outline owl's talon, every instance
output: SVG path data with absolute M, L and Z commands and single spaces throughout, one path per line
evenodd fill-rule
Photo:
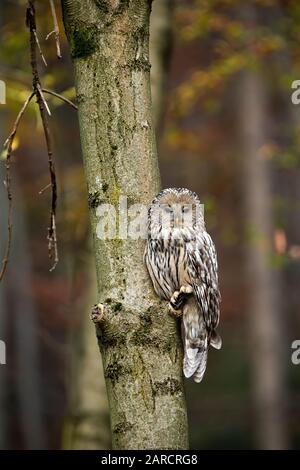
M 181 318 L 183 314 L 182 310 L 180 309 L 175 309 L 171 303 L 171 301 L 168 305 L 168 311 L 169 315 L 170 315 L 176 318 Z
M 180 291 L 180 293 L 187 295 L 191 294 L 193 291 L 193 290 L 192 286 L 188 285 L 186 286 L 181 286 Z
M 189 285 L 185 286 L 181 286 L 180 290 L 174 292 L 170 300 L 170 304 L 173 309 L 175 310 L 179 310 L 182 306 L 187 296 L 191 294 L 193 291 L 192 287 Z
M 105 315 L 104 312 L 104 305 L 99 303 L 94 305 L 92 310 L 90 314 L 90 318 L 95 324 L 100 323 L 102 323 L 104 320 Z
M 180 295 L 180 291 L 175 291 L 172 296 L 170 300 L 169 304 L 174 310 L 178 310 L 181 308 L 183 301 L 182 295 Z
M 177 301 L 178 298 L 180 293 L 179 291 L 175 291 L 172 296 L 170 300 L 170 301 L 172 305 L 176 305 Z

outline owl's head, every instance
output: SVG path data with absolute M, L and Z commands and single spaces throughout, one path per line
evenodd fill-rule
M 151 237 L 154 238 L 158 236 L 167 238 L 171 236 L 177 238 L 194 236 L 196 232 L 200 231 L 205 229 L 203 207 L 196 193 L 184 188 L 169 188 L 162 191 L 155 197 L 150 206 L 149 211 L 149 225 L 148 227 L 151 232 Z

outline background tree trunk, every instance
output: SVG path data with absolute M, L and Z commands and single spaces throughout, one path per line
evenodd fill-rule
M 8 394 L 7 389 L 7 367 L 2 367 L 0 366 L 0 449 L 5 449 L 8 442 L 8 427 L 7 404 L 7 398 Z M 7 298 L 3 285 L 2 285 L 0 289 L 0 340 L 7 341 L 8 329 L 8 323 Z M 5 112 L 1 110 L 0 117 L 0 142 L 4 142 L 6 129 L 5 128 L 6 117 L 7 117 Z M 7 223 L 7 201 L 5 204 L 2 202 L 3 206 L 0 212 L 0 226 L 5 227 Z M 2 30 L 4 23 L 3 17 L 4 10 L 2 1 L 0 4 L 0 31 Z M 6 240 L 1 235 L 0 242 L 0 252 L 1 256 L 5 252 L 6 244 L 5 246 Z M 4 185 L 0 184 L 0 197 L 2 201 L 6 201 L 6 197 Z M 5 177 L 5 170 L 4 165 L 0 165 L 0 181 L 4 181 Z M 2 41 L 2 33 L 0 37 Z
M 7 367 L 2 367 L 0 366 L 0 449 L 5 449 L 8 439 L 7 401 Z M 8 330 L 7 323 L 6 292 L 5 292 L 3 286 L 0 290 L 0 340 L 6 341 L 7 333 Z M 4 113 L 0 113 L 0 137 L 2 143 L 4 140 Z M 0 221 L 1 227 L 5 227 L 7 220 L 6 214 L 3 209 L 0 212 Z M 5 249 L 5 242 L 1 236 L 0 243 L 0 253 L 2 254 Z M 5 189 L 3 185 L 1 185 L 0 192 L 1 200 L 4 200 L 5 196 Z M 5 170 L 2 165 L 0 168 L 0 176 L 2 182 L 5 177 Z M 1 11 L 1 3 L 0 5 L 0 13 Z M 2 25 L 0 19 L 0 25 Z
M 255 415 L 255 444 L 258 449 L 287 449 L 286 392 L 285 364 L 287 359 L 284 354 L 285 338 L 280 301 L 281 278 L 279 272 L 272 264 L 274 226 L 273 213 L 272 169 L 271 163 L 263 154 L 263 147 L 270 139 L 270 130 L 268 124 L 268 94 L 261 70 L 247 70 L 240 76 L 240 124 L 241 148 L 243 157 L 245 214 L 248 214 L 248 225 L 249 237 L 246 256 L 248 295 L 248 313 L 252 367 L 253 396 Z M 244 4 L 241 9 L 241 16 L 248 34 L 249 46 L 255 37 L 255 32 L 261 18 L 259 7 Z
M 10 262 L 5 277 L 0 286 L 0 340 L 6 341 L 6 359 L 8 365 L 0 366 L 0 449 L 4 449 L 10 446 L 11 435 L 18 429 L 23 447 L 27 449 L 42 449 L 46 447 L 47 438 L 43 412 L 43 399 L 40 369 L 40 352 L 38 336 L 38 327 L 37 310 L 30 294 L 31 282 L 31 262 L 26 220 L 26 213 L 23 203 L 23 195 L 20 191 L 18 181 L 13 181 L 14 202 L 13 232 Z M 0 259 L 2 259 L 6 244 L 6 232 L 8 207 L 5 186 L 4 188 L 5 172 L 4 165 L 0 165 L 0 198 L 1 202 L 0 219 L 1 234 L 0 247 Z M 1 148 L 8 132 L 7 125 L 8 114 L 5 105 L 1 105 L 0 124 L 0 144 Z M 5 23 L 4 16 L 5 7 L 1 1 L 0 8 L 0 39 L 2 44 L 2 28 Z M 6 369 L 14 362 L 14 378 Z M 10 412 L 15 407 L 19 411 L 16 413 Z M 16 179 L 15 172 L 12 180 Z
M 256 446 L 263 449 L 286 449 L 287 443 L 285 407 L 285 379 L 284 330 L 282 323 L 280 301 L 280 285 L 279 272 L 272 268 L 271 264 L 273 229 L 271 176 L 270 163 L 261 154 L 262 147 L 268 139 L 266 125 L 267 120 L 266 103 L 266 97 L 262 79 L 259 75 L 250 71 L 244 73 L 241 79 L 240 110 L 241 135 L 242 139 L 242 151 L 244 163 L 245 212 L 249 217 L 251 238 L 248 243 L 247 250 L 247 276 L 249 289 L 248 314 L 251 341 L 250 345 L 251 349 L 253 394 L 256 418 L 255 425 Z
M 14 235 L 11 256 L 11 265 L 7 270 L 6 288 L 9 301 L 7 310 L 13 319 L 13 345 L 16 357 L 16 391 L 18 399 L 20 426 L 25 449 L 42 449 L 46 447 L 47 443 L 46 427 L 42 413 L 43 409 L 43 387 L 40 374 L 40 352 L 38 332 L 38 313 L 30 293 L 32 268 L 29 254 L 29 241 L 27 233 L 26 220 L 21 194 L 17 192 L 17 183 L 14 192 L 15 197 L 14 208 Z
M 169 59 L 171 46 L 172 18 L 174 10 L 174 0 L 156 0 L 153 3 L 150 19 L 150 52 L 151 74 L 151 85 L 152 107 L 153 122 L 157 133 L 158 134 L 162 125 L 162 121 L 164 112 L 165 96 L 165 92 L 167 76 L 166 72 L 169 64 Z
M 119 196 L 127 196 L 128 204 L 137 203 L 147 204 L 159 190 L 160 182 L 151 113 L 149 49 L 148 43 L 150 2 L 145 0 L 122 2 L 117 5 L 112 1 L 101 2 L 87 1 L 83 7 L 80 1 L 62 0 L 65 26 L 74 63 L 82 146 L 87 180 L 99 293 L 99 301 L 105 304 L 105 321 L 101 328 L 97 326 L 97 334 L 102 355 L 110 409 L 113 447 L 120 449 L 183 449 L 188 447 L 186 410 L 182 374 L 182 348 L 178 324 L 167 315 L 165 303 L 159 301 L 154 294 L 143 261 L 144 241 L 127 238 L 97 239 L 97 206 L 104 201 L 111 204 L 118 210 Z
M 99 354 L 97 344 L 95 340 L 95 329 L 87 313 L 95 301 L 97 288 L 96 283 L 95 266 L 92 256 L 88 263 L 88 275 L 89 286 L 83 311 L 86 315 L 82 318 L 80 331 L 74 333 L 72 340 L 72 355 L 71 378 L 69 390 L 69 404 L 70 410 L 64 427 L 63 442 L 63 447 L 67 449 L 90 449 L 94 450 L 109 449 L 111 445 L 111 436 L 109 422 L 109 415 L 106 389 L 103 371 L 102 363 L 99 359 Z
M 43 414 L 42 387 L 40 372 L 40 351 L 39 347 L 37 313 L 34 303 L 30 294 L 31 278 L 31 261 L 29 256 L 28 239 L 26 225 L 26 219 L 21 195 L 18 191 L 18 184 L 14 184 L 14 191 L 15 198 L 14 205 L 14 235 L 12 241 L 11 262 L 7 270 L 5 279 L 0 289 L 0 339 L 4 340 L 10 346 L 7 351 L 9 361 L 15 360 L 15 380 L 11 380 L 6 372 L 6 365 L 0 368 L 0 403 L 1 407 L 0 422 L 2 426 L 0 436 L 4 442 L 0 446 L 4 447 L 9 441 L 9 436 L 15 426 L 19 426 L 23 445 L 25 449 L 42 449 L 46 447 L 47 439 Z M 8 412 L 11 399 L 15 395 L 18 410 L 17 419 Z M 0 223 L 3 228 L 6 223 L 6 216 L 5 211 L 1 211 Z M 6 204 L 6 200 L 1 189 L 2 199 Z M 0 174 L 4 180 L 4 175 L 1 167 Z

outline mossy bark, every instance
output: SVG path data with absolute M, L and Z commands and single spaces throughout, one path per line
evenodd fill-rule
M 178 323 L 167 315 L 166 304 L 158 300 L 154 293 L 143 262 L 144 241 L 127 238 L 104 240 L 97 237 L 97 207 L 103 202 L 113 204 L 118 211 L 119 196 L 127 196 L 129 204 L 136 203 L 148 204 L 160 188 L 160 181 L 151 111 L 149 50 L 149 18 L 151 2 L 147 0 L 105 1 L 87 0 L 84 4 L 78 0 L 62 0 L 65 27 L 69 41 L 74 64 L 82 147 L 89 195 L 89 202 L 98 280 L 99 302 L 105 305 L 105 322 L 96 329 L 102 356 L 110 409 L 113 447 L 117 449 L 184 449 L 188 447 L 186 409 L 182 373 L 182 348 Z

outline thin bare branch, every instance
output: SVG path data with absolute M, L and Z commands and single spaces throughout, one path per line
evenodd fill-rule
M 52 213 L 52 217 L 51 224 L 48 230 L 48 246 L 49 258 L 54 258 L 54 263 L 50 269 L 49 271 L 51 272 L 55 269 L 57 264 L 59 260 L 58 256 L 57 241 L 56 220 L 55 215 L 56 214 Z
M 35 92 L 32 92 L 26 100 L 23 105 L 14 123 L 12 131 L 8 138 L 6 140 L 4 144 L 4 146 L 7 150 L 8 153 L 11 149 L 19 124 L 23 116 L 28 105 L 35 94 Z
M 48 189 L 51 188 L 51 183 L 48 184 L 39 191 L 38 194 L 41 195 Z
M 39 41 L 36 31 L 34 29 L 33 33 L 35 40 L 37 46 L 41 57 L 43 62 L 46 67 L 47 67 L 47 63 L 42 51 Z
M 3 145 L 6 150 L 6 172 L 5 185 L 7 193 L 8 205 L 8 213 L 7 234 L 8 232 L 7 243 L 5 253 L 2 263 L 0 274 L 0 281 L 2 280 L 6 270 L 8 264 L 11 245 L 12 237 L 12 197 L 11 186 L 10 163 L 12 150 L 14 139 L 16 135 L 20 122 L 25 112 L 28 105 L 35 94 L 33 91 L 26 100 L 23 105 L 14 123 L 13 128 L 11 133 Z
M 37 57 L 35 35 L 36 28 L 35 9 L 34 4 L 36 0 L 28 0 L 28 4 L 26 14 L 26 23 L 30 33 L 30 52 L 32 75 L 32 82 L 33 90 L 37 97 L 37 101 L 42 121 L 48 157 L 48 164 L 50 176 L 52 196 L 51 200 L 50 217 L 50 221 L 48 229 L 48 241 L 49 257 L 54 260 L 54 264 L 51 269 L 52 270 L 55 268 L 58 262 L 57 236 L 56 231 L 56 216 L 57 188 L 55 168 L 53 159 L 52 142 L 49 126 L 47 112 L 50 111 L 43 95 L 37 65 Z
M 43 88 L 42 91 L 44 93 L 46 93 L 52 95 L 57 98 L 63 101 L 68 104 L 73 108 L 76 110 L 78 110 L 78 107 L 70 100 L 62 95 L 55 92 L 51 90 Z
M 48 33 L 45 39 L 47 41 L 54 33 L 55 35 L 55 30 L 52 30 L 52 31 Z
M 10 162 L 13 144 L 20 121 L 31 99 L 35 96 L 37 101 L 42 121 L 46 144 L 48 157 L 48 162 L 50 177 L 50 184 L 45 188 L 40 191 L 40 195 L 47 187 L 51 187 L 52 193 L 50 215 L 50 220 L 47 237 L 48 241 L 49 257 L 55 261 L 50 270 L 52 271 L 56 266 L 58 262 L 57 235 L 56 230 L 56 213 L 57 191 L 56 176 L 53 158 L 51 134 L 50 133 L 47 113 L 51 116 L 50 110 L 46 100 L 43 94 L 37 64 L 37 48 L 46 66 L 47 64 L 41 50 L 36 31 L 35 4 L 35 0 L 27 0 L 26 23 L 30 33 L 30 58 L 32 77 L 32 92 L 25 102 L 18 115 L 13 127 L 12 131 L 4 145 L 7 152 L 6 157 L 6 176 L 5 183 L 8 201 L 8 222 L 7 226 L 8 236 L 7 245 L 0 273 L 0 281 L 2 280 L 9 260 L 12 236 L 12 199 L 10 169 Z M 76 109 L 75 105 L 67 99 L 58 94 L 49 90 L 45 90 L 45 92 L 56 96 L 69 104 Z M 51 5 L 52 13 L 56 18 L 54 7 L 54 3 L 50 1 Z M 57 18 L 55 21 L 55 29 L 57 35 L 58 33 Z
M 54 32 L 55 36 L 56 48 L 57 53 L 57 57 L 60 59 L 62 58 L 60 44 L 60 36 L 58 22 L 55 7 L 54 0 L 49 0 L 53 19 L 54 27 L 54 31 L 53 31 L 47 35 L 46 39 L 48 39 Z
M 40 96 L 44 104 L 48 114 L 49 114 L 50 117 L 51 115 L 50 109 L 45 98 L 43 94 L 42 89 L 39 83 L 37 83 L 37 88 Z

